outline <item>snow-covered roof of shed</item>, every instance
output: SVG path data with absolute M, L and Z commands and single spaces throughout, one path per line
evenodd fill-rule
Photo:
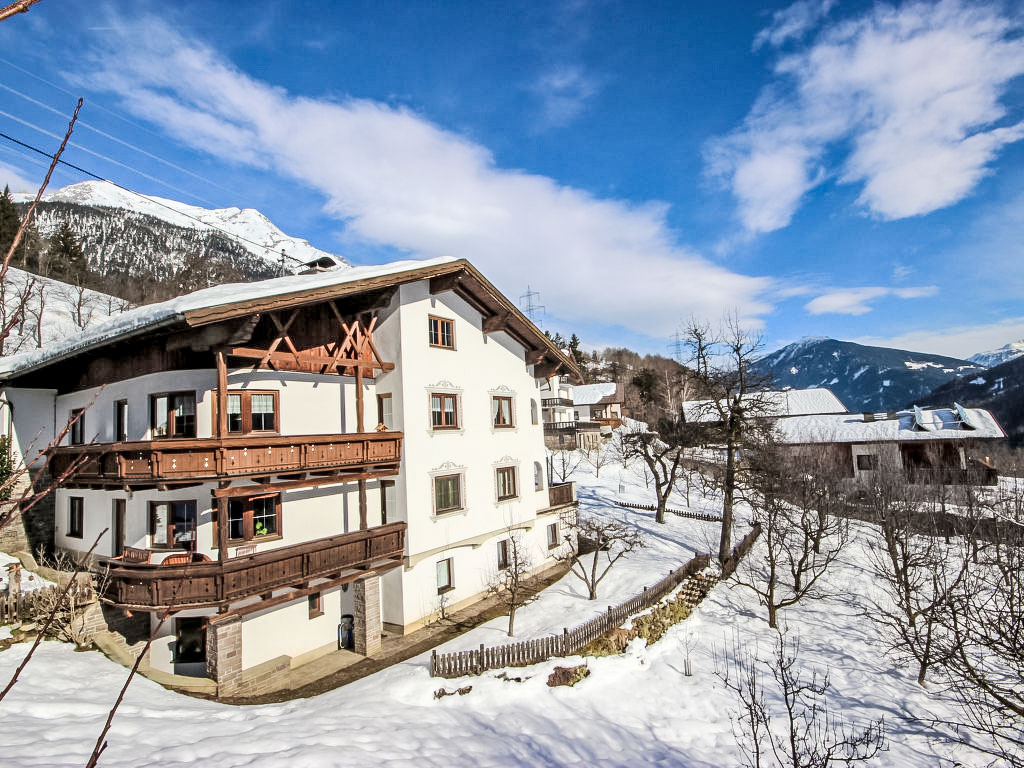
M 424 260 L 406 260 L 377 265 L 350 267 L 323 272 L 274 278 L 257 282 L 224 284 L 200 290 L 162 302 L 142 306 L 111 318 L 43 349 L 0 359 L 0 377 L 22 372 L 114 341 L 184 320 L 187 313 L 262 299 L 352 283 L 408 272 L 418 271 L 459 261 L 451 256 Z
M 767 391 L 747 394 L 743 401 L 751 404 L 755 403 L 765 411 L 756 415 L 777 417 L 820 414 L 844 414 L 849 411 L 829 388 L 810 388 Z M 719 418 L 717 409 L 710 407 L 712 400 L 683 402 L 684 419 L 688 422 L 715 421 Z
M 996 439 L 1005 437 L 1004 431 L 989 411 L 982 409 L 960 408 L 938 408 L 901 411 L 892 418 L 866 421 L 864 414 L 823 414 L 783 417 L 775 422 L 776 433 L 781 442 L 793 444 L 900 442 L 944 439 Z
M 578 405 L 594 405 L 603 401 L 608 402 L 621 402 L 620 385 L 614 382 L 607 382 L 593 384 L 573 386 L 573 402 Z M 615 398 L 618 394 L 618 399 L 605 400 L 605 398 Z

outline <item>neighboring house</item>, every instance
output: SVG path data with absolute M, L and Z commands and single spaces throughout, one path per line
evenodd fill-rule
M 793 389 L 752 392 L 745 395 L 742 402 L 751 414 L 757 417 L 773 418 L 803 415 L 848 413 L 847 409 L 834 393 L 826 388 Z M 711 400 L 685 401 L 682 406 L 683 420 L 688 423 L 719 421 L 720 411 Z
M 623 416 L 624 390 L 622 384 L 613 382 L 578 386 L 574 388 L 574 395 L 575 409 L 578 419 L 586 421 L 592 421 L 600 423 L 607 434 L 621 425 Z
M 573 508 L 573 485 L 547 487 L 539 385 L 558 369 L 579 376 L 573 363 L 465 260 L 436 259 L 345 269 L 212 288 L 132 311 L 30 356 L 0 361 L 9 432 L 22 455 L 32 456 L 28 444 L 49 439 L 77 416 L 61 445 L 48 454 L 49 477 L 67 476 L 55 494 L 54 545 L 73 554 L 85 553 L 98 537 L 95 554 L 110 565 L 106 597 L 120 616 L 140 617 L 155 635 L 148 669 L 215 679 L 220 695 L 251 693 L 274 671 L 303 663 L 338 647 L 342 626 L 351 623 L 355 652 L 370 655 L 381 647 L 382 629 L 401 634 L 420 627 L 444 606 L 454 609 L 478 600 L 508 557 L 510 535 L 520 537 L 535 571 L 550 566 L 564 543 L 558 512 Z
M 985 410 L 964 408 L 955 403 L 952 408 L 921 409 L 877 414 L 827 414 L 784 417 L 774 422 L 778 439 L 802 453 L 810 453 L 818 466 L 829 460 L 847 476 L 859 483 L 869 483 L 878 472 L 898 475 L 913 483 L 938 484 L 994 484 L 998 477 L 989 457 L 993 443 L 1006 438 L 1005 433 L 992 414 Z
M 552 450 L 591 450 L 597 448 L 601 443 L 600 431 L 602 426 L 599 422 L 580 418 L 576 408 L 575 393 L 580 387 L 572 385 L 572 377 L 568 375 L 555 375 L 548 378 L 541 386 L 541 398 L 544 430 L 545 445 Z

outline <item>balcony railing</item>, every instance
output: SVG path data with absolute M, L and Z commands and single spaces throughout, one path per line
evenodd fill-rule
M 110 443 L 58 447 L 51 451 L 49 457 L 51 476 L 60 477 L 76 462 L 81 462 L 68 479 L 70 483 L 106 484 L 118 486 L 180 481 L 201 481 L 221 478 L 261 476 L 309 471 L 314 472 L 367 468 L 399 464 L 403 434 L 399 432 L 288 436 L 252 436 L 220 438 L 196 438 Z
M 571 421 L 567 422 L 553 422 L 544 424 L 544 431 L 546 434 L 559 433 L 600 431 L 602 425 L 598 422 L 584 421 Z
M 551 398 L 543 398 L 541 402 L 543 408 L 560 407 L 573 407 L 574 402 L 571 398 L 557 397 Z
M 105 596 L 107 600 L 121 607 L 148 610 L 167 608 L 177 609 L 220 606 L 257 595 L 266 595 L 279 588 L 304 586 L 311 579 L 341 577 L 347 571 L 389 570 L 402 562 L 405 541 L 406 523 L 399 522 L 364 530 L 315 540 L 218 562 L 195 562 L 184 565 L 129 564 L 111 560 Z
M 549 493 L 549 507 L 552 508 L 564 506 L 576 503 L 575 490 L 575 483 L 570 482 L 559 484 L 551 484 L 548 489 Z

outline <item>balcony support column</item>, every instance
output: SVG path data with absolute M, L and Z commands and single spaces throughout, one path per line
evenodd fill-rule
M 354 583 L 354 649 L 356 653 L 367 656 L 377 653 L 381 648 L 382 621 L 380 610 L 380 577 L 374 574 L 357 579 Z
M 206 666 L 207 676 L 217 682 L 217 695 L 223 697 L 237 694 L 241 685 L 242 675 L 242 618 L 236 615 L 228 615 L 211 619 L 207 625 L 207 655 Z
M 227 370 L 225 357 L 222 350 L 217 350 L 216 355 L 217 383 L 216 401 L 217 413 L 216 436 L 223 439 L 227 434 Z
M 228 523 L 228 507 L 229 499 L 225 496 L 216 497 L 217 515 L 217 530 L 218 552 L 218 560 L 222 562 L 227 559 Z

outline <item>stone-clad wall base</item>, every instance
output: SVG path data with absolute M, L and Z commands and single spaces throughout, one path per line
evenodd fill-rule
M 380 578 L 376 575 L 359 578 L 354 584 L 354 649 L 356 653 L 363 655 L 371 655 L 381 650 L 382 623 L 380 609 Z

